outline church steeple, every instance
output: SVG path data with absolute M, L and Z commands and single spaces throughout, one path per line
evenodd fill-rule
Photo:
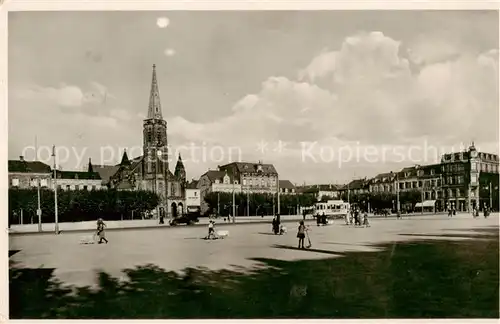
M 88 167 L 88 171 L 86 172 L 90 173 L 93 173 L 93 167 L 91 162 L 91 158 L 89 158 Z
M 174 176 L 178 178 L 180 180 L 185 181 L 186 177 L 186 174 L 182 159 L 180 154 L 179 154 L 177 162 L 174 173 Z
M 151 87 L 149 103 L 147 119 L 158 119 L 163 120 L 162 113 L 158 85 L 156 73 L 156 67 L 154 63 L 153 65 L 152 80 Z
M 121 161 L 120 166 L 130 166 L 131 164 L 126 151 L 125 149 L 124 152 L 122 156 L 122 160 Z

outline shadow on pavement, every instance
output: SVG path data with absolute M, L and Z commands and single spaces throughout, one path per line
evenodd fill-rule
M 345 255 L 345 253 L 329 251 L 330 250 L 325 250 L 310 248 L 304 248 L 304 249 L 296 247 L 289 246 L 283 245 L 273 245 L 274 248 L 276 248 L 292 250 L 307 252 L 312 252 L 328 254 L 332 255 L 341 256 Z
M 124 270 L 129 281 L 120 281 L 101 271 L 97 276 L 97 288 L 85 287 L 81 288 L 65 287 L 53 277 L 53 269 L 24 269 L 13 266 L 10 270 L 10 318 L 39 319 L 57 318 L 64 319 L 121 319 L 232 318 L 499 318 L 499 250 L 497 234 L 486 241 L 428 241 L 415 243 L 401 242 L 376 246 L 384 249 L 377 252 L 346 252 L 345 257 L 316 260 L 284 261 L 273 259 L 256 259 L 263 267 L 250 273 L 225 270 L 213 271 L 202 268 L 187 268 L 182 274 L 164 270 L 154 265 L 147 265 Z

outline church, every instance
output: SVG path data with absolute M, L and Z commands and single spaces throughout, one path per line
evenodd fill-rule
M 160 202 L 157 211 L 157 216 L 170 217 L 176 217 L 181 215 L 186 212 L 185 195 L 187 182 L 185 169 L 180 154 L 173 174 L 169 168 L 169 158 L 167 134 L 167 122 L 163 119 L 155 65 L 153 65 L 152 80 L 147 118 L 143 121 L 143 155 L 129 160 L 126 150 L 124 153 L 116 171 L 109 179 L 109 187 L 119 190 L 145 190 L 157 193 L 160 198 Z

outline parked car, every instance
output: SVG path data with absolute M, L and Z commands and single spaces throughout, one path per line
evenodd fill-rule
M 172 226 L 180 225 L 181 224 L 192 225 L 200 221 L 196 215 L 188 214 L 183 214 L 183 215 L 173 218 L 169 220 L 169 225 Z

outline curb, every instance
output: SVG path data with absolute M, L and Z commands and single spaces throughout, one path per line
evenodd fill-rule
M 170 229 L 192 227 L 199 227 L 208 226 L 208 224 L 201 224 L 197 223 L 192 225 L 183 225 L 171 226 L 167 224 L 162 225 L 158 224 L 153 226 L 139 226 L 120 228 L 107 228 L 106 231 L 118 231 L 135 230 L 158 229 Z M 248 225 L 253 224 L 271 224 L 271 220 L 266 220 L 262 221 L 242 221 L 234 223 L 217 223 L 217 227 L 226 226 Z M 8 235 L 16 236 L 29 235 L 53 235 L 55 231 L 44 231 L 40 232 L 36 231 L 31 231 L 27 232 L 9 232 Z M 77 229 L 73 230 L 60 230 L 60 233 L 81 233 L 94 232 L 94 229 Z M 302 219 L 282 219 L 281 223 L 299 222 Z M 305 219 L 306 222 L 310 221 L 311 222 L 316 221 L 313 219 Z

